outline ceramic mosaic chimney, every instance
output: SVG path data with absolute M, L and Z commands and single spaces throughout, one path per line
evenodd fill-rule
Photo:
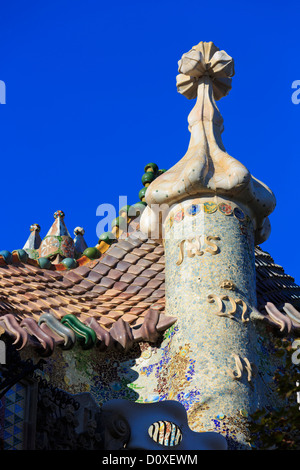
M 84 236 L 85 230 L 81 227 L 76 227 L 74 230 L 74 235 L 75 235 L 74 239 L 74 243 L 75 253 L 78 257 L 84 252 L 87 247 L 88 249 L 88 247 L 85 241 Z
M 27 253 L 29 257 L 29 258 L 34 259 L 38 258 L 38 250 L 42 241 L 40 235 L 40 228 L 39 224 L 32 224 L 30 227 L 30 235 L 25 244 L 23 248 Z
M 67 258 L 74 258 L 74 242 L 70 235 L 64 222 L 65 215 L 63 211 L 59 210 L 54 213 L 55 220 L 47 234 L 43 240 L 40 246 L 39 251 L 39 256 L 45 258 L 50 258 L 53 264 L 60 263 L 62 259 Z
M 225 52 L 220 50 L 212 43 L 201 42 L 181 57 L 177 79 L 177 90 L 189 99 L 196 99 L 196 104 L 188 116 L 189 129 L 191 136 L 188 150 L 181 160 L 151 183 L 145 194 L 147 205 L 141 219 L 141 228 L 150 238 L 161 237 L 165 246 L 166 314 L 177 316 L 176 331 L 167 344 L 168 358 L 163 375 L 168 384 L 169 394 L 166 398 L 181 401 L 187 407 L 191 429 L 198 431 L 217 430 L 227 436 L 238 447 L 248 447 L 248 417 L 259 406 L 269 406 L 273 399 L 271 380 L 274 368 L 272 354 L 266 351 L 262 354 L 264 333 L 256 320 L 256 288 L 254 247 L 268 238 L 270 231 L 269 215 L 275 208 L 275 197 L 269 188 L 250 174 L 245 166 L 227 153 L 222 142 L 223 120 L 215 102 L 227 95 L 231 87 L 231 78 L 234 74 L 234 60 Z M 189 366 L 183 375 L 180 368 Z

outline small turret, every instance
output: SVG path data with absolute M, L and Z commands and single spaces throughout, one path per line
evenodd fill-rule
M 76 227 L 74 230 L 74 236 L 75 234 L 74 242 L 75 252 L 75 256 L 76 258 L 80 257 L 85 250 L 88 247 L 85 241 L 84 236 L 85 230 L 81 227 Z
M 75 249 L 74 248 L 74 242 L 70 235 L 64 222 L 65 215 L 63 211 L 59 210 L 54 213 L 55 220 L 47 234 L 41 243 L 39 251 L 39 257 L 46 258 L 50 259 L 53 264 L 57 264 L 61 262 L 64 258 L 73 258 Z
M 35 223 L 30 226 L 30 234 L 23 248 L 31 259 L 37 259 L 39 256 L 39 251 L 38 251 L 41 244 L 41 238 L 39 233 L 40 231 L 40 225 Z

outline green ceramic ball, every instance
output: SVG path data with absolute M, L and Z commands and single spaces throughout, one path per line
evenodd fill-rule
M 152 172 L 146 172 L 148 173 L 144 173 L 144 175 L 142 177 L 142 181 L 143 185 L 148 184 L 146 183 L 151 183 L 155 178 L 155 174 Z
M 131 206 L 131 209 L 129 213 L 129 217 L 133 217 L 131 218 L 137 217 L 143 212 L 146 206 L 147 205 L 141 201 Z
M 42 258 L 38 258 L 38 261 L 37 259 L 39 266 L 43 269 L 50 269 L 51 267 L 51 263 L 49 259 L 48 258 L 40 257 Z
M 139 197 L 141 201 L 145 196 L 146 190 L 147 192 L 147 187 L 142 188 L 139 192 Z
M 90 259 L 96 259 L 100 257 L 100 254 L 96 247 L 89 247 L 88 248 L 87 247 L 83 253 L 83 255 L 84 255 Z
M 26 251 L 22 249 L 17 249 L 19 250 L 14 250 L 13 253 L 16 253 L 18 256 L 19 260 L 25 263 L 27 262 L 29 257 Z
M 130 205 L 126 205 L 124 206 L 120 209 L 119 214 L 120 216 L 124 211 L 127 215 L 128 214 L 130 207 Z
M 123 230 L 125 230 L 127 226 L 127 220 L 123 217 L 120 216 L 112 220 L 111 227 L 114 228 L 116 226 Z
M 157 164 L 153 163 L 149 163 L 145 166 L 144 171 L 146 172 L 150 170 L 150 169 L 155 173 L 159 172 L 158 171 L 158 167 Z
M 6 250 L 2 250 L 0 253 L 0 254 L 4 259 L 6 263 L 7 264 L 11 264 L 12 262 L 12 256 L 11 252 L 10 252 Z
M 73 258 L 66 258 L 62 260 L 62 264 L 69 269 L 73 269 L 77 267 L 77 263 L 75 259 Z
M 116 238 L 112 232 L 104 232 L 99 238 L 99 244 L 102 241 L 110 245 L 116 240 Z

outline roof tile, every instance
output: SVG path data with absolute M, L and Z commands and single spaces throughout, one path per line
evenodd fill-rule
M 129 285 L 125 282 L 124 282 L 119 281 L 114 284 L 114 289 L 121 291 L 124 291 L 128 286 Z
M 83 288 L 86 290 L 84 291 L 89 291 L 93 289 L 94 285 L 95 284 L 85 279 L 84 279 L 77 285 L 81 288 Z
M 101 278 L 103 277 L 102 274 L 99 273 L 94 270 L 89 270 L 89 274 L 87 275 L 86 280 L 92 282 L 96 284 L 100 282 Z
M 159 272 L 163 270 L 164 270 L 164 265 L 159 263 L 154 263 L 151 265 L 151 269 L 156 271 Z
M 116 269 L 112 269 L 108 272 L 107 277 L 110 277 L 108 278 L 112 279 L 116 281 L 119 280 L 122 275 L 122 272 Z
M 160 259 L 160 255 L 157 254 L 153 252 L 148 253 L 145 257 L 145 259 L 151 261 L 151 262 L 155 262 L 159 260 Z
M 125 292 L 128 293 L 132 294 L 136 294 L 140 291 L 142 287 L 137 285 L 129 285 L 129 286 L 126 290 Z
M 151 279 L 147 285 L 150 289 L 151 288 L 155 289 L 161 285 L 163 281 L 161 280 L 155 279 Z
M 142 272 L 142 276 L 145 277 L 152 278 L 156 276 L 157 272 L 155 270 L 149 269 L 147 269 Z
M 117 265 L 116 264 L 115 269 L 118 269 L 119 271 L 126 272 L 131 266 L 132 265 L 128 262 L 124 261 L 119 261 Z
M 118 259 L 108 254 L 101 258 L 102 263 L 110 267 L 111 268 L 115 267 L 118 262 Z
M 128 313 L 125 313 L 122 317 L 122 318 L 124 321 L 129 323 L 129 324 L 136 320 L 136 316 Z
M 125 251 L 128 252 L 132 251 L 132 250 L 134 246 L 134 245 L 126 240 L 120 240 L 118 244 L 119 248 L 120 248 Z
M 125 250 L 124 250 L 118 246 L 120 244 L 113 246 L 109 251 L 109 255 L 114 257 L 118 259 L 119 260 L 121 259 L 125 256 L 127 251 Z
M 150 260 L 144 259 L 147 257 L 143 258 L 142 258 L 138 260 L 137 265 L 142 266 L 145 268 L 147 268 L 151 266 L 152 264 Z
M 107 277 L 103 277 L 101 280 L 100 285 L 101 286 L 108 288 L 109 288 L 113 285 L 115 281 L 114 280 Z
M 149 279 L 146 277 L 139 276 L 135 278 L 133 282 L 133 285 L 142 286 L 142 287 L 146 285 L 148 283 Z
M 140 295 L 144 295 L 148 296 L 152 294 L 154 291 L 154 289 L 153 288 L 145 287 L 139 292 Z
M 128 272 L 124 274 L 123 273 L 120 279 L 120 281 L 125 282 L 128 284 L 132 283 L 133 282 L 135 278 L 134 274 L 132 274 Z
M 135 265 L 131 265 L 129 269 L 128 268 L 128 273 L 129 273 L 133 275 L 138 275 L 145 269 L 144 266 L 142 266 L 137 264 Z
M 95 270 L 91 271 L 90 267 L 86 266 L 88 265 L 84 265 L 82 266 L 81 266 L 76 269 L 76 273 L 83 277 L 87 276 L 89 273 L 93 273 L 94 271 Z
M 143 240 L 140 240 L 142 239 L 135 237 L 137 236 L 130 236 L 126 241 L 132 245 L 134 247 L 138 247 L 143 244 Z
M 92 270 L 104 276 L 107 274 L 110 269 L 110 267 L 102 263 L 102 259 L 101 262 L 96 265 Z
M 139 258 L 138 256 L 131 253 L 127 253 L 123 260 L 126 261 L 131 264 L 135 264 L 138 260 L 139 262 Z
M 134 255 L 136 255 L 138 257 L 142 257 L 146 255 L 147 253 L 146 251 L 140 248 L 134 248 L 131 253 Z
M 76 273 L 75 270 L 70 270 L 72 271 L 68 271 L 65 275 L 65 279 L 71 280 L 70 281 L 74 284 L 78 283 L 83 280 L 82 276 Z

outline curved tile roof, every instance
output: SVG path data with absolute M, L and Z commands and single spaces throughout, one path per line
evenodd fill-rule
M 95 342 L 88 337 L 94 332 L 103 349 L 119 342 L 124 348 L 130 347 L 134 341 L 146 340 L 151 341 L 157 339 L 157 332 L 168 328 L 176 321 L 176 317 L 169 317 L 164 314 L 165 302 L 165 271 L 164 248 L 158 242 L 147 239 L 137 230 L 126 238 L 120 239 L 107 250 L 98 260 L 89 260 L 84 264 L 72 270 L 60 271 L 43 269 L 20 261 L 10 264 L 0 266 L 0 325 L 13 339 L 20 348 L 29 342 L 40 348 L 43 355 L 51 354 L 55 344 L 72 346 L 74 342 L 69 335 L 65 336 L 63 327 L 59 328 L 57 321 L 77 334 L 78 339 L 84 339 L 83 347 L 93 346 Z M 300 300 L 300 287 L 295 284 L 293 278 L 285 273 L 282 267 L 275 264 L 271 256 L 257 246 L 255 250 L 256 260 L 258 308 L 262 314 L 262 318 L 281 330 L 289 331 L 300 328 L 300 315 L 298 311 Z M 56 328 L 48 319 L 56 319 Z
M 139 215 L 127 219 L 129 224 L 125 232 L 116 219 L 113 229 L 114 240 L 108 240 L 106 234 L 100 237 L 98 245 L 87 249 L 92 251 L 97 259 L 91 259 L 83 254 L 72 267 L 64 263 L 52 264 L 43 264 L 37 259 L 31 259 L 21 250 L 12 253 L 0 251 L 0 334 L 4 332 L 11 337 L 17 348 L 22 348 L 29 343 L 38 348 L 42 355 L 50 355 L 57 344 L 67 350 L 78 340 L 84 348 L 92 347 L 97 343 L 101 349 L 119 345 L 126 349 L 136 341 L 155 341 L 160 333 L 176 322 L 176 317 L 165 316 L 165 263 L 163 246 L 156 241 L 148 239 L 139 229 Z M 257 246 L 255 250 L 255 258 L 257 281 L 258 314 L 261 318 L 282 332 L 289 332 L 300 329 L 300 288 L 281 266 L 277 265 L 270 255 Z M 145 189 L 158 174 L 158 167 L 150 163 L 146 168 L 142 180 Z M 140 190 L 140 201 L 144 202 L 144 191 Z M 120 219 L 128 209 L 122 207 Z
M 297 285 L 293 277 L 285 273 L 283 267 L 275 263 L 270 254 L 262 250 L 260 246 L 255 246 L 255 260 L 257 284 L 257 292 L 258 308 L 259 310 L 264 309 L 267 302 L 270 302 L 275 304 L 280 311 L 286 302 L 294 305 L 294 307 L 300 310 L 300 286 Z
M 43 314 L 51 314 L 55 319 L 62 320 L 67 316 L 72 315 L 83 324 L 98 331 L 98 339 L 105 342 L 101 335 L 110 332 L 114 339 L 124 346 L 124 335 L 135 340 L 148 339 L 155 336 L 153 329 L 153 321 L 158 331 L 168 328 L 177 319 L 164 316 L 164 248 L 155 241 L 147 239 L 138 231 L 125 239 L 120 239 L 103 254 L 100 259 L 91 260 L 72 270 L 59 271 L 42 269 L 35 265 L 23 263 L 16 259 L 14 263 L 0 266 L 0 325 L 15 338 L 17 336 L 8 320 L 5 324 L 4 317 L 13 315 L 19 325 L 26 328 L 30 335 L 41 341 L 42 335 L 28 319 L 33 319 L 37 325 Z M 125 322 L 131 329 L 122 333 L 120 329 Z M 145 330 L 150 327 L 150 333 L 145 336 Z M 137 326 L 144 326 L 138 331 Z

